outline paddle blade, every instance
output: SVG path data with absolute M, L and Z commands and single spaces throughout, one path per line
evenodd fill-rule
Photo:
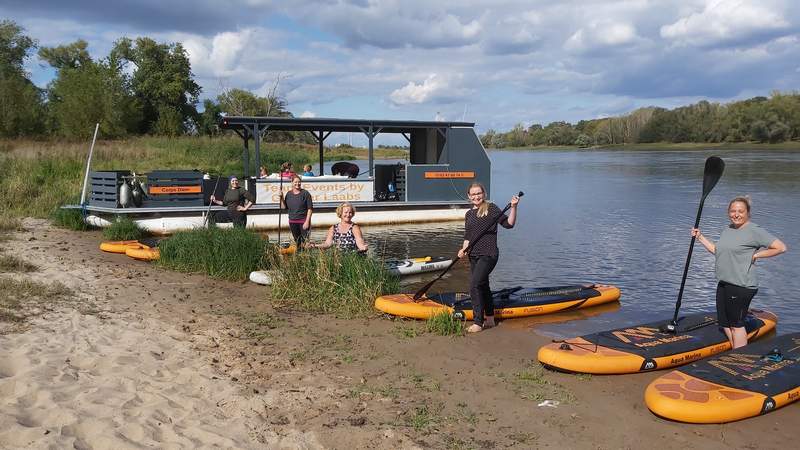
M 703 183 L 703 197 L 707 196 L 715 186 L 720 179 L 724 171 L 725 165 L 724 161 L 720 158 L 716 156 L 712 156 L 706 159 L 705 165 Z

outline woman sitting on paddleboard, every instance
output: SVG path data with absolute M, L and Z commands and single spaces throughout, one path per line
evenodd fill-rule
M 756 260 L 776 256 L 786 251 L 786 245 L 767 231 L 750 221 L 751 204 L 748 196 L 734 198 L 729 204 L 728 215 L 731 223 L 722 232 L 716 244 L 705 237 L 698 228 L 693 228 L 690 233 L 711 253 L 715 255 L 715 271 L 718 282 L 716 300 L 718 323 L 722 328 L 734 349 L 747 345 L 747 335 L 744 324 L 744 319 L 747 314 L 751 300 L 758 291 L 758 282 L 755 267 Z
M 329 248 L 335 245 L 339 250 L 364 252 L 368 249 L 368 245 L 364 240 L 360 227 L 351 221 L 354 216 L 356 211 L 354 206 L 347 201 L 337 207 L 336 212 L 337 216 L 341 219 L 339 224 L 332 225 L 328 231 L 325 242 L 316 246 L 322 249 Z
M 465 213 L 465 229 L 463 246 L 458 253 L 459 258 L 463 257 L 467 248 L 473 239 L 477 239 L 469 253 L 470 268 L 471 272 L 470 295 L 473 307 L 473 318 L 474 324 L 467 328 L 467 332 L 474 333 L 494 326 L 494 306 L 490 288 L 489 276 L 498 262 L 499 252 L 497 245 L 497 223 L 510 230 L 515 225 L 517 208 L 519 196 L 512 196 L 510 213 L 506 216 L 495 204 L 486 201 L 484 186 L 479 183 L 472 183 L 468 190 L 469 200 L 473 207 Z

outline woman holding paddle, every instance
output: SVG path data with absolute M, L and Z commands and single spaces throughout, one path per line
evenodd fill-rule
M 747 345 L 747 334 L 744 324 L 744 319 L 747 314 L 751 300 L 758 291 L 758 282 L 755 266 L 756 260 L 772 257 L 785 252 L 787 248 L 784 243 L 765 230 L 750 221 L 751 204 L 748 196 L 734 198 L 728 205 L 728 216 L 730 223 L 722 232 L 719 240 L 715 243 L 706 238 L 698 228 L 693 228 L 690 233 L 711 253 L 715 255 L 715 271 L 718 282 L 716 300 L 718 323 L 724 331 L 734 349 Z
M 494 204 L 486 201 L 484 186 L 479 183 L 472 183 L 468 190 L 469 200 L 473 207 L 465 213 L 465 237 L 462 247 L 458 253 L 458 258 L 462 258 L 467 253 L 469 257 L 471 274 L 470 295 L 473 307 L 473 325 L 467 328 L 467 332 L 474 333 L 494 326 L 494 306 L 490 286 L 489 275 L 497 264 L 499 256 L 499 250 L 497 246 L 497 224 L 509 229 L 515 225 L 517 208 L 519 197 L 513 195 L 510 204 L 510 212 L 507 216 Z

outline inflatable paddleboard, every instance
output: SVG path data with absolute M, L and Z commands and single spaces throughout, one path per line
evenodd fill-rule
M 387 271 L 398 276 L 402 276 L 422 273 L 443 270 L 449 267 L 452 263 L 451 259 L 443 257 L 433 257 L 427 256 L 427 257 L 398 260 L 390 260 L 384 261 Z
M 548 368 L 561 371 L 598 374 L 620 374 L 642 372 L 673 367 L 711 356 L 731 348 L 726 336 L 717 325 L 715 313 L 699 313 L 681 317 L 678 321 L 677 332 L 661 331 L 660 327 L 667 322 L 662 321 L 596 333 L 549 344 L 539 348 L 538 360 Z M 751 309 L 744 322 L 750 340 L 757 339 L 774 328 L 778 318 L 771 312 Z
M 768 413 L 800 399 L 800 333 L 794 333 L 767 340 L 760 341 L 721 355 L 695 363 L 657 378 L 646 388 L 645 401 L 652 412 L 667 419 L 693 423 L 721 423 L 739 420 Z
M 122 254 L 125 254 L 126 250 L 130 248 L 141 248 L 143 244 L 140 244 L 138 240 L 124 240 L 122 241 L 108 241 L 100 243 L 100 250 L 107 252 Z
M 514 287 L 493 292 L 495 311 L 495 317 L 501 319 L 539 315 L 593 306 L 618 300 L 621 294 L 617 287 L 605 285 L 583 284 L 579 285 L 534 288 Z M 378 297 L 375 301 L 374 307 L 383 312 L 398 316 L 420 319 L 427 319 L 442 312 L 448 312 L 466 320 L 472 320 L 472 306 L 469 293 L 443 293 L 424 296 L 417 301 L 413 299 L 414 294 L 395 294 Z
M 143 247 L 141 248 L 130 248 L 126 250 L 125 254 L 130 257 L 138 260 L 149 261 L 154 261 L 160 259 L 160 251 L 158 247 Z

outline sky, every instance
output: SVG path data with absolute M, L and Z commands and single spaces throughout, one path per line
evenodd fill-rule
M 607 1 L 585 0 L 302 0 L 115 0 L 0 0 L 0 18 L 16 21 L 41 46 L 58 46 L 84 38 L 94 59 L 104 58 L 118 38 L 148 36 L 160 42 L 181 42 L 188 53 L 195 79 L 202 87 L 201 98 L 215 98 L 223 89 L 242 88 L 264 96 L 278 79 L 278 90 L 295 116 L 368 119 L 475 121 L 478 133 L 491 129 L 505 132 L 519 122 L 525 126 L 621 115 L 643 106 L 677 107 L 704 99 L 723 103 L 781 91 L 796 91 L 800 86 L 800 11 L 795 0 L 643 0 Z M 34 55 L 25 65 L 34 82 L 43 88 L 55 74 Z

